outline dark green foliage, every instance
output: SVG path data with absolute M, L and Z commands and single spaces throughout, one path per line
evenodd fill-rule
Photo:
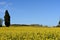
M 3 21 L 2 17 L 1 19 L 0 17 L 0 27 L 2 27 Z
M 23 24 L 11 24 L 11 26 L 29 26 L 31 25 Z
M 57 27 L 60 27 L 60 22 L 59 20 Z
M 10 25 L 10 16 L 8 12 L 8 9 L 7 11 L 6 9 L 4 18 L 6 27 L 9 27 Z

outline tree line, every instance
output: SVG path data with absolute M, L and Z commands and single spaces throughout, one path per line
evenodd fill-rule
M 6 27 L 9 27 L 10 25 L 10 16 L 8 10 L 5 11 L 4 19 L 4 23 Z M 43 27 L 43 25 L 35 24 L 28 25 L 24 24 L 13 24 L 10 26 L 39 26 Z M 2 17 L 1 19 L 0 17 L 0 27 L 2 27 L 3 21 Z M 57 26 L 54 27 L 60 27 L 60 21 L 59 21 Z M 48 27 L 47 25 L 46 27 Z
M 9 27 L 10 25 L 10 16 L 8 10 L 5 11 L 4 19 L 4 23 L 6 27 Z M 2 27 L 3 21 L 2 17 L 1 19 L 0 17 L 0 27 Z

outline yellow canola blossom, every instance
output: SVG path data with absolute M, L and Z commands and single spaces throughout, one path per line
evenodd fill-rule
M 45 27 L 47 28 L 43 27 L 14 27 L 10 26 L 12 27 L 0 27 L 0 40 L 60 40 L 60 28 L 51 28 Z

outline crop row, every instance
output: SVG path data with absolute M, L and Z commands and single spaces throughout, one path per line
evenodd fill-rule
M 56 33 L 54 33 L 52 32 L 53 33 L 48 32 L 50 33 L 43 32 L 45 33 L 35 32 L 30 33 L 28 32 L 22 32 L 18 33 L 0 33 L 0 40 L 60 40 L 60 32 Z

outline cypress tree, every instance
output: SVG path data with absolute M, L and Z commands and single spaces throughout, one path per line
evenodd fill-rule
M 6 27 L 9 27 L 10 25 L 10 16 L 8 10 L 7 11 L 6 9 L 4 18 Z

